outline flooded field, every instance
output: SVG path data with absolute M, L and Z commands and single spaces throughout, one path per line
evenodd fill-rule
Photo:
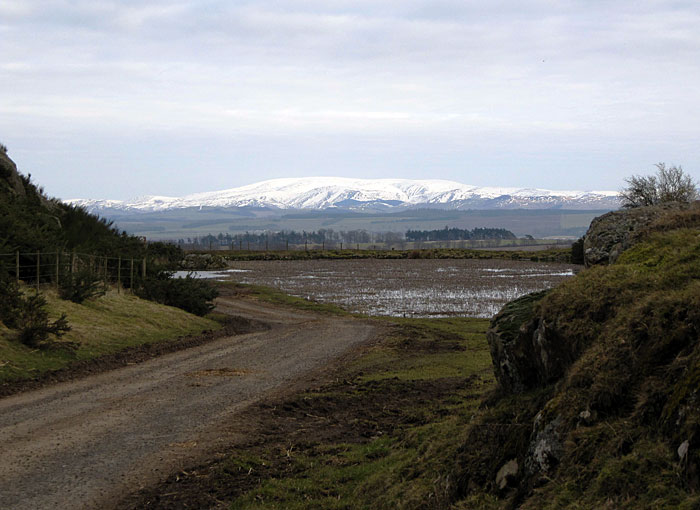
M 507 302 L 524 294 L 552 287 L 573 275 L 578 266 L 566 264 L 499 260 L 388 260 L 364 259 L 357 260 L 257 261 L 237 262 L 234 269 L 200 276 L 210 276 L 244 283 L 257 284 L 278 288 L 292 295 L 338 304 L 350 311 L 374 315 L 420 317 L 444 317 L 453 316 L 492 317 Z

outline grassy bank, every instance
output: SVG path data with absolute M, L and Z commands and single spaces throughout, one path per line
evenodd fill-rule
M 452 498 L 454 460 L 484 393 L 493 387 L 491 363 L 485 336 L 488 320 L 452 318 L 448 319 L 407 319 L 390 321 L 387 335 L 333 375 L 332 382 L 279 401 L 257 407 L 244 417 L 247 440 L 230 451 L 225 458 L 175 476 L 153 491 L 140 494 L 129 506 L 167 509 L 208 507 L 217 501 L 229 504 L 235 509 L 383 509 L 436 507 Z
M 14 333 L 0 325 L 0 382 L 33 378 L 44 373 L 64 368 L 76 361 L 90 359 L 120 351 L 128 347 L 164 341 L 178 336 L 198 333 L 210 329 L 218 329 L 220 325 L 212 320 L 195 316 L 176 308 L 165 306 L 127 294 L 121 294 L 111 291 L 104 296 L 79 305 L 71 302 L 58 299 L 54 291 L 48 291 L 43 295 L 47 298 L 50 315 L 55 318 L 66 312 L 71 329 L 60 341 L 79 344 L 75 350 L 57 344 L 55 348 L 41 350 L 28 348 L 13 338 Z

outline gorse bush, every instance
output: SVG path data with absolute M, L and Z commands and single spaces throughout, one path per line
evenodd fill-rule
M 207 281 L 194 278 L 189 274 L 184 278 L 172 278 L 173 272 L 161 271 L 153 276 L 146 278 L 136 290 L 136 294 L 140 297 L 163 304 L 180 308 L 196 315 L 203 316 L 214 308 L 212 301 L 218 296 L 218 291 Z
M 87 300 L 104 295 L 105 291 L 103 282 L 100 276 L 89 269 L 85 268 L 76 271 L 67 273 L 61 276 L 59 280 L 59 296 L 63 299 L 72 301 L 79 304 Z

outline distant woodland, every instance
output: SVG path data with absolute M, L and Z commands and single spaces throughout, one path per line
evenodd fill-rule
M 445 241 L 468 240 L 503 240 L 516 239 L 516 236 L 508 230 L 501 228 L 476 228 L 472 229 L 448 228 L 447 225 L 444 229 L 428 230 L 408 230 L 405 236 L 407 241 Z
M 315 245 L 338 246 L 342 244 L 349 247 L 358 244 L 366 244 L 370 243 L 385 244 L 400 243 L 406 241 L 447 241 L 470 240 L 509 240 L 516 239 L 515 235 L 506 229 L 494 228 L 476 228 L 472 230 L 446 227 L 445 229 L 419 231 L 415 230 L 408 230 L 405 234 L 397 232 L 369 232 L 365 230 L 337 231 L 330 229 L 320 229 L 316 231 L 289 231 L 269 232 L 269 231 L 239 234 L 221 233 L 215 236 L 211 234 L 204 236 L 182 238 L 177 241 L 178 246 L 199 247 L 206 249 L 223 246 L 238 248 L 242 248 L 267 246 L 271 249 L 288 246 Z

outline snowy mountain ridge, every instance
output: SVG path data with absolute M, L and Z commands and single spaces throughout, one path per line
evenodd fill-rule
M 147 196 L 128 201 L 110 200 L 72 199 L 65 202 L 82 206 L 92 211 L 115 210 L 138 212 L 151 212 L 187 208 L 235 208 L 250 207 L 274 209 L 296 209 L 387 210 L 399 208 L 477 209 L 518 208 L 542 209 L 553 208 L 580 209 L 618 208 L 617 191 L 558 191 L 542 189 L 503 187 L 479 187 L 446 180 L 374 179 L 360 179 L 336 177 L 311 177 L 306 178 L 283 178 L 264 181 L 240 187 L 217 191 L 191 194 L 181 197 Z

